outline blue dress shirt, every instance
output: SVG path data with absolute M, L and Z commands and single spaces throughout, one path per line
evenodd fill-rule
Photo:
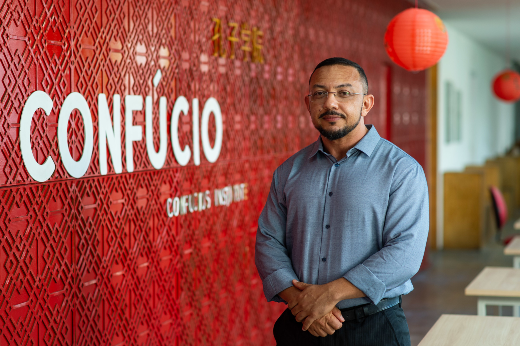
M 266 204 L 259 218 L 256 242 L 255 262 L 262 280 L 264 292 L 268 301 L 284 302 L 277 294 L 291 286 L 294 279 L 311 284 L 325 284 L 343 277 L 365 293 L 367 297 L 344 300 L 336 305 L 341 309 L 371 302 L 376 304 L 382 299 L 409 293 L 413 288 L 410 278 L 417 273 L 423 258 L 429 226 L 428 189 L 423 169 L 412 157 L 390 142 L 380 137 L 374 126 L 367 125 L 368 133 L 339 161 L 324 151 L 321 139 L 293 155 L 275 170 Z

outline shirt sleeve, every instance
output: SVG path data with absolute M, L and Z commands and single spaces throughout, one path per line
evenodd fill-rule
M 273 175 L 270 191 L 267 201 L 259 218 L 255 249 L 255 262 L 263 284 L 264 293 L 268 301 L 285 302 L 277 295 L 282 291 L 292 286 L 292 279 L 298 279 L 295 273 L 292 264 L 286 245 L 286 220 L 287 210 L 283 195 L 283 189 L 281 186 L 277 170 Z
M 424 253 L 429 227 L 429 213 L 428 190 L 424 173 L 421 166 L 416 163 L 407 168 L 394 172 L 394 177 L 390 192 L 383 233 L 383 248 L 372 255 L 362 263 L 349 270 L 343 277 L 362 291 L 376 304 L 383 298 L 385 293 L 403 284 L 418 272 Z

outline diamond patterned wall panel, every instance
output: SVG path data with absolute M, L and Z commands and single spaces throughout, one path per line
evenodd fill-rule
M 298 1 L 210 0 L 206 1 L 120 0 L 3 0 L 0 7 L 0 345 L 273 345 L 272 326 L 284 306 L 266 302 L 254 263 L 254 246 L 257 220 L 265 202 L 274 169 L 289 156 L 318 138 L 303 103 L 310 73 L 318 62 L 330 56 L 346 56 L 365 67 L 376 104 L 366 120 L 425 165 L 425 73 L 411 74 L 392 65 L 386 55 L 382 42 L 387 23 L 396 14 L 410 5 L 405 0 L 360 2 L 350 0 Z M 58 122 L 63 102 L 71 92 L 80 93 L 88 103 L 93 125 L 93 152 L 84 176 L 75 179 L 65 166 L 58 140 Z M 133 126 L 142 126 L 142 139 L 132 142 L 134 172 L 128 171 L 126 144 L 125 99 L 127 95 L 151 96 L 153 112 L 153 144 L 156 152 L 160 147 L 159 98 L 167 97 L 167 146 L 164 166 L 157 171 L 152 165 L 147 153 L 145 110 L 133 112 Z M 110 113 L 113 120 L 114 95 L 121 95 L 121 140 L 122 173 L 117 173 L 109 150 L 106 175 L 100 174 L 98 94 L 106 94 Z M 199 116 L 210 96 L 218 100 L 222 113 L 223 144 L 217 162 L 209 162 L 203 152 L 201 142 L 194 140 L 192 99 L 199 99 Z M 20 132 L 22 112 L 30 95 L 37 90 L 45 92 L 53 101 L 53 109 L 47 117 L 42 109 L 35 111 L 29 133 L 33 158 L 41 165 L 50 156 L 56 167 L 51 177 L 40 183 L 30 174 L 22 157 Z M 200 165 L 196 165 L 192 157 L 184 167 L 177 162 L 171 145 L 170 116 L 178 96 L 185 96 L 191 109 L 179 118 L 178 135 L 180 148 L 201 146 Z M 69 155 L 78 162 L 88 141 L 82 115 L 74 109 L 67 125 Z M 172 198 L 208 191 L 211 208 L 170 217 L 167 207 Z M 235 201 L 228 206 L 215 204 L 214 190 L 245 183 L 247 200 Z M 208 122 L 209 143 L 214 147 L 218 125 L 213 115 Z M 163 78 L 153 83 L 158 70 Z

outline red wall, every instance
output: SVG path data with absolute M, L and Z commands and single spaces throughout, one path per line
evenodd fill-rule
M 176 1 L 2 0 L 0 10 L 0 345 L 94 344 L 205 345 L 273 345 L 272 326 L 283 306 L 265 301 L 253 258 L 257 219 L 266 198 L 273 170 L 291 154 L 318 138 L 303 105 L 310 74 L 317 63 L 330 56 L 344 56 L 364 66 L 377 104 L 365 120 L 425 165 L 425 73 L 411 74 L 391 64 L 384 51 L 383 36 L 390 18 L 411 5 L 405 1 L 230 1 Z M 200 99 L 200 114 L 208 97 L 215 97 L 221 107 L 223 122 L 223 146 L 217 161 L 210 164 L 202 153 L 199 167 L 192 160 L 182 168 L 175 159 L 170 142 L 170 117 L 176 98 L 182 95 L 190 102 L 189 116 L 181 116 L 179 126 L 180 145 L 192 147 L 192 98 Z M 81 93 L 89 105 L 93 123 L 93 153 L 87 173 L 79 179 L 71 177 L 63 165 L 57 141 L 58 114 L 65 99 L 72 91 Z M 145 146 L 145 111 L 134 112 L 134 126 L 142 125 L 143 139 L 133 144 L 134 173 L 126 170 L 124 98 L 128 94 L 154 97 L 154 143 L 159 148 L 158 98 L 167 97 L 168 140 L 166 162 L 161 170 L 152 168 Z M 98 148 L 98 93 L 107 94 L 111 114 L 114 94 L 121 95 L 121 137 L 123 172 L 116 175 L 109 156 L 108 175 L 100 175 Z M 40 184 L 29 175 L 21 155 L 19 131 L 21 115 L 28 97 L 37 89 L 46 92 L 55 103 L 49 117 L 40 110 L 34 114 L 31 130 L 32 153 L 41 165 L 49 155 L 57 167 L 50 179 Z M 214 57 L 213 34 L 215 23 L 212 18 L 219 18 L 230 35 L 227 23 L 246 23 L 263 31 L 263 63 L 243 61 L 242 38 L 236 44 L 236 59 L 229 58 L 229 41 L 224 41 L 228 57 Z M 166 199 L 241 183 L 248 184 L 246 200 L 170 218 L 166 212 Z M 68 125 L 69 150 L 76 161 L 81 157 L 85 141 L 82 117 L 74 110 Z M 156 89 L 151 82 L 158 68 L 164 74 Z M 215 120 L 210 121 L 210 141 L 215 142 Z

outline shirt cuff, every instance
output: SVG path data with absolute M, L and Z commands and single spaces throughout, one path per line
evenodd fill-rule
M 343 277 L 355 286 L 365 294 L 374 304 L 378 304 L 381 299 L 386 291 L 386 285 L 371 272 L 367 267 L 362 264 L 358 265 L 346 273 Z
M 278 270 L 266 277 L 263 281 L 263 288 L 267 301 L 286 302 L 277 295 L 277 294 L 290 287 L 293 286 L 292 281 L 294 279 L 298 280 L 297 276 L 292 269 L 284 268 Z

